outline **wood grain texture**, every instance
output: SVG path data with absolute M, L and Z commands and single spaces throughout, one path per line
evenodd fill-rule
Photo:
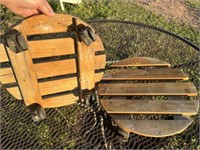
M 105 49 L 102 41 L 100 37 L 98 37 L 100 36 L 96 34 L 96 41 L 93 42 L 90 46 L 93 51 L 104 51 Z
M 29 50 L 19 53 L 15 53 L 8 48 L 7 51 L 14 70 L 21 93 L 26 105 L 26 106 L 30 105 L 34 103 L 39 103 L 40 105 L 42 100 L 38 84 L 37 79 L 33 65 L 32 58 Z M 24 32 L 24 26 L 18 26 L 14 28 L 21 32 L 26 39 L 26 36 Z
M 94 88 L 95 86 L 95 76 L 94 78 L 95 72 L 95 53 L 91 48 L 91 47 L 86 45 L 82 42 L 78 44 L 78 56 L 79 72 L 80 70 L 79 74 L 80 88 L 82 90 L 86 89 L 90 90 Z M 105 62 L 106 61 L 102 61 L 104 64 Z M 97 58 L 96 61 L 98 61 Z M 100 63 L 102 62 L 101 61 L 99 62 Z
M 179 69 L 156 69 L 148 70 L 135 69 L 131 70 L 116 70 L 113 74 L 107 75 L 102 78 L 102 80 L 187 80 L 189 79 L 188 75 L 187 75 L 184 73 Z
M 0 68 L 0 82 L 3 84 L 16 83 L 16 81 L 13 73 L 12 68 Z
M 43 15 L 39 15 L 32 17 L 26 19 L 22 22 L 25 27 L 25 31 L 27 35 L 42 34 L 50 33 L 61 32 L 71 31 L 72 29 L 71 24 L 72 26 L 72 18 L 73 16 L 65 14 L 56 14 L 52 17 L 50 17 Z M 89 26 L 85 22 L 77 18 L 77 24 L 81 24 Z
M 191 119 L 185 120 L 130 120 L 125 117 L 114 116 L 110 115 L 112 116 L 115 123 L 122 129 L 127 132 L 132 132 L 143 136 L 152 137 L 163 137 L 170 136 L 181 133 L 182 132 L 193 122 Z
M 28 44 L 29 49 L 31 53 L 32 58 L 40 58 L 57 56 L 74 54 L 75 53 L 74 48 L 74 40 L 71 38 L 61 38 L 59 39 L 53 39 L 43 40 L 29 41 Z M 96 35 L 96 41 L 90 45 L 92 51 L 103 51 L 104 49 L 103 43 L 98 35 Z M 8 62 L 9 60 L 8 58 L 5 50 L 3 44 L 0 44 L 0 62 Z
M 42 103 L 45 108 L 53 108 L 65 106 L 70 105 L 76 103 L 79 98 L 79 97 L 73 94 L 63 94 L 63 95 L 52 97 L 43 99 Z
M 133 58 L 129 58 L 121 60 L 120 61 L 115 63 L 110 66 L 113 67 L 137 67 L 139 66 L 148 67 L 152 66 L 150 67 L 169 67 L 170 65 L 170 64 L 161 60 L 148 57 L 131 57 Z
M 30 41 L 28 42 L 28 46 L 31 52 L 32 57 L 35 58 L 51 57 L 54 56 L 66 55 L 75 54 L 74 45 L 74 39 L 72 38 L 61 38 L 57 39 L 39 40 L 34 41 Z M 96 41 L 90 45 L 89 49 L 95 52 L 96 51 L 103 51 L 104 49 L 103 44 L 99 36 L 97 34 L 96 37 Z
M 191 100 L 137 100 L 119 99 L 100 99 L 100 102 L 102 106 L 106 111 L 107 113 L 112 114 L 176 114 L 191 115 L 195 115 L 198 113 L 199 107 L 199 101 L 197 100 L 189 101 Z
M 79 98 L 78 96 L 71 94 L 62 94 L 64 95 L 55 96 L 43 99 L 40 104 L 45 108 L 52 108 L 64 106 L 69 105 L 76 103 L 76 102 Z M 16 98 L 16 99 L 21 100 L 22 100 L 21 95 L 19 91 L 18 87 L 14 87 L 10 88 L 7 88 L 8 92 Z
M 193 83 L 187 82 L 189 83 L 138 83 L 134 84 L 126 83 L 111 83 L 99 84 L 98 91 L 99 95 L 121 96 L 125 96 L 130 95 L 130 96 L 139 95 L 155 95 L 153 96 L 160 95 L 180 95 L 193 96 L 197 96 L 197 92 L 196 88 Z
M 28 42 L 28 46 L 31 52 L 32 57 L 35 58 L 50 57 L 54 56 L 67 55 L 73 54 L 75 53 L 74 48 L 74 40 L 71 38 L 60 38 L 58 39 L 54 39 L 42 40 L 30 41 Z
M 2 44 L 0 44 L 0 62 L 8 62 L 9 60 L 7 56 L 6 52 L 4 48 L 4 45 Z
M 13 87 L 5 89 L 12 95 L 12 96 L 18 100 L 22 100 L 22 98 L 21 94 L 19 90 L 19 89 L 18 85 L 17 87 Z
M 59 79 L 50 81 L 42 82 L 38 83 L 40 91 L 42 96 L 46 95 L 51 94 L 62 92 L 68 91 L 72 90 L 77 87 L 77 79 L 78 78 L 75 77 L 71 78 Z M 16 87 L 8 88 L 7 89 L 10 94 L 13 95 L 16 99 L 21 100 L 22 100 L 19 90 L 17 86 Z M 101 72 L 95 74 L 95 82 L 99 82 L 101 79 L 103 75 L 103 73 Z M 56 99 L 56 97 L 53 98 Z
M 69 59 L 65 60 L 61 60 L 49 62 L 40 63 L 34 64 L 35 71 L 37 76 L 37 78 L 42 78 L 56 76 L 70 74 L 76 73 L 77 72 L 76 68 L 76 64 L 75 59 Z M 99 55 L 97 56 L 95 56 L 95 65 L 94 63 L 95 70 L 102 69 L 105 67 L 105 63 L 102 62 L 105 60 L 105 56 Z

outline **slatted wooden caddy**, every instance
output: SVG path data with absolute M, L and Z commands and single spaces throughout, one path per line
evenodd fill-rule
M 106 58 L 104 53 L 103 55 L 104 48 L 101 40 L 98 35 L 95 35 L 95 40 L 88 46 L 81 40 L 78 34 L 79 30 L 88 27 L 94 32 L 95 32 L 90 26 L 83 21 L 70 15 L 61 14 L 57 14 L 53 17 L 48 17 L 43 15 L 39 15 L 28 18 L 12 28 L 20 32 L 27 44 L 27 49 L 17 53 L 10 49 L 7 41 L 6 49 L 5 51 L 3 44 L 0 45 L 0 62 L 2 63 L 11 62 L 12 66 L 8 66 L 0 69 L 0 82 L 7 87 L 8 92 L 13 95 L 16 99 L 20 100 L 23 99 L 27 107 L 35 103 L 38 104 L 44 108 L 52 108 L 64 106 L 76 103 L 79 100 L 80 92 L 94 90 L 95 83 L 100 81 L 104 73 L 97 70 L 104 69 Z M 36 36 L 51 37 L 50 39 L 34 40 Z M 61 38 L 57 38 L 53 36 L 65 33 L 67 37 Z M 6 36 L 8 33 L 4 37 L 4 42 Z M 21 45 L 23 48 L 23 43 Z
M 131 58 L 125 59 L 111 65 L 112 69 L 109 74 L 105 75 L 102 79 L 103 83 L 98 84 L 98 92 L 99 96 L 107 98 L 101 98 L 100 102 L 102 106 L 111 118 L 116 125 L 121 128 L 119 132 L 127 138 L 128 138 L 130 132 L 145 136 L 154 137 L 164 137 L 174 135 L 180 133 L 186 129 L 192 122 L 191 116 L 196 115 L 199 109 L 199 100 L 184 100 L 181 96 L 197 96 L 197 91 L 193 83 L 186 81 L 190 78 L 179 69 L 171 69 L 169 63 L 156 59 L 145 57 L 135 57 Z M 136 115 L 140 114 L 149 115 L 173 115 L 173 119 L 169 120 L 137 120 L 131 119 L 130 114 Z M 167 96 L 168 100 L 160 100 L 130 99 L 130 96 Z M 123 81 L 136 81 L 136 80 L 141 82 L 133 83 L 128 83 Z M 151 80 L 148 84 L 141 81 L 148 81 Z M 183 83 L 179 81 L 184 80 Z M 160 81 L 158 82 L 152 82 L 154 81 Z

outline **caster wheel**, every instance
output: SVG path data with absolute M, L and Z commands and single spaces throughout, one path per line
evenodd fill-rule
M 5 40 L 3 40 L 4 44 L 12 50 L 13 52 L 18 53 L 24 51 L 28 49 L 28 46 L 26 41 L 22 34 L 18 31 L 14 29 L 12 30 L 10 30 L 5 36 Z
M 16 39 L 21 49 L 25 50 L 28 49 L 28 46 L 26 41 L 22 34 L 18 34 L 16 37 Z
M 90 92 L 92 93 L 87 93 L 85 96 L 85 104 L 88 105 L 92 104 L 96 98 L 95 93 Z
M 46 114 L 44 108 L 42 108 L 39 104 L 35 103 L 30 105 L 29 104 L 28 108 L 31 114 L 31 116 L 34 122 L 38 122 L 46 118 Z
M 130 136 L 130 133 L 128 132 L 126 132 L 120 129 L 118 129 L 118 133 L 120 134 L 120 138 L 123 142 L 127 142 Z
M 88 46 L 93 43 L 96 39 L 95 33 L 93 32 L 91 28 L 87 27 L 84 27 L 84 29 L 83 27 L 79 33 L 79 35 L 82 41 Z

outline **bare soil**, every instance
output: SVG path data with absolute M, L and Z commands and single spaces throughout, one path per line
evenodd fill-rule
M 184 23 L 189 25 L 195 28 L 198 28 L 200 24 L 200 12 L 197 11 L 199 10 L 196 10 L 187 5 L 185 1 L 184 3 L 184 0 L 135 0 L 131 0 L 131 2 L 135 3 L 149 10 L 158 15 L 162 16 L 166 18 L 170 21 L 170 20 L 179 22 L 180 23 Z

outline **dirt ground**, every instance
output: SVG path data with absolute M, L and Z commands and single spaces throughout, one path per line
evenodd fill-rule
M 197 10 L 193 9 L 187 5 L 184 1 L 185 0 L 130 0 L 131 2 L 136 3 L 141 6 L 157 14 L 166 18 L 170 21 L 171 20 L 185 23 L 195 28 L 198 28 L 200 24 L 200 18 L 199 20 L 200 15 L 200 11 L 199 13 Z

